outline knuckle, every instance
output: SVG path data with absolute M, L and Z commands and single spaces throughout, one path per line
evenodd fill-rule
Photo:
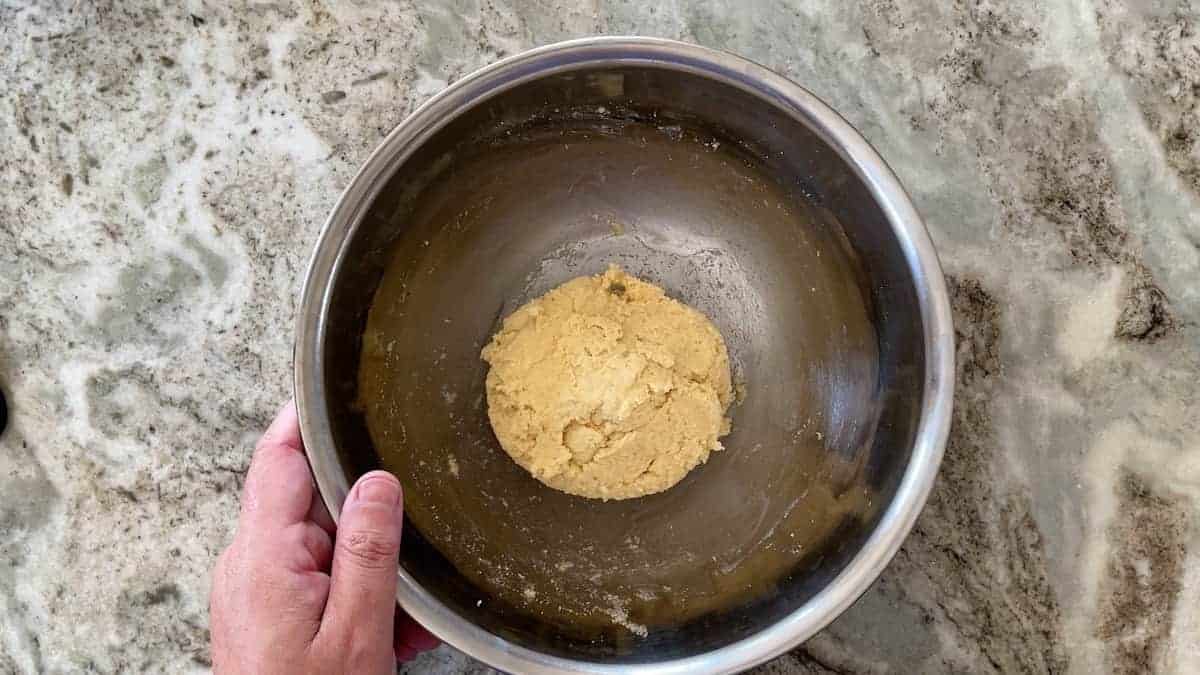
M 304 547 L 315 556 L 328 560 L 327 559 L 332 547 L 332 543 L 329 534 L 319 527 L 310 523 L 304 530 Z
M 382 568 L 396 565 L 399 551 L 399 542 L 395 536 L 383 532 L 372 530 L 357 530 L 346 534 L 338 538 L 337 545 L 344 556 L 361 567 L 370 568 Z
M 310 523 L 300 523 L 289 528 L 282 533 L 283 541 L 282 554 L 290 559 L 294 559 L 303 569 L 317 569 L 327 567 L 332 546 L 329 534 L 314 524 Z
M 283 529 L 278 535 L 280 538 L 280 548 L 284 550 L 304 550 L 308 541 L 308 533 L 304 523 L 297 523 Z

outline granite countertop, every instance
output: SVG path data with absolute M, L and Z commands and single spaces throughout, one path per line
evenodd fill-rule
M 9 395 L 12 420 L 0 440 L 0 672 L 206 671 L 208 664 L 207 596 L 213 559 L 229 537 L 253 440 L 289 392 L 293 314 L 308 251 L 332 203 L 371 148 L 422 100 L 474 68 L 534 45 L 596 33 L 649 34 L 683 39 L 740 53 L 791 77 L 834 106 L 865 134 L 898 173 L 926 218 L 951 286 L 958 345 L 956 409 L 944 466 L 928 507 L 894 562 L 858 604 L 808 644 L 762 669 L 769 673 L 984 672 L 1194 672 L 1200 663 L 1200 434 L 1200 5 L 1178 0 L 1144 11 L 1111 0 L 696 2 L 460 0 L 445 3 L 255 2 L 233 11 L 220 2 L 190 0 L 182 10 L 132 2 L 0 3 L 0 379 Z M 410 667 L 413 672 L 486 672 L 444 647 Z

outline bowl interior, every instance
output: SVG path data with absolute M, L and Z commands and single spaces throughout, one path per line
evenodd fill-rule
M 799 119 L 752 92 L 676 68 L 630 66 L 576 69 L 517 84 L 458 115 L 409 156 L 372 203 L 335 272 L 324 352 L 330 421 L 343 464 L 351 477 L 381 465 L 397 474 L 405 486 L 408 523 L 400 562 L 411 576 L 454 612 L 506 640 L 547 654 L 597 662 L 649 662 L 698 655 L 754 634 L 804 604 L 845 566 L 872 531 L 907 467 L 920 413 L 925 356 L 914 281 L 885 216 L 839 155 Z M 669 491 L 636 500 L 601 502 L 558 493 L 533 480 L 501 450 L 488 424 L 480 350 L 508 312 L 570 278 L 600 271 L 613 262 L 709 315 L 726 338 L 742 400 L 732 409 L 733 431 L 710 460 Z

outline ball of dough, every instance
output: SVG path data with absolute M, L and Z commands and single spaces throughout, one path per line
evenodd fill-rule
M 490 366 L 486 381 L 489 419 L 502 446 L 513 459 L 544 484 L 571 494 L 600 499 L 628 499 L 669 489 L 722 446 L 718 438 L 729 432 L 728 408 L 733 398 L 727 348 L 718 330 L 703 314 L 667 296 L 661 288 L 632 277 L 613 265 L 602 275 L 576 278 L 527 303 L 507 317 L 481 355 Z

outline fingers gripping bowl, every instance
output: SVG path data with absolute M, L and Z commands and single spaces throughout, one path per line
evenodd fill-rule
M 335 516 L 354 477 L 379 466 L 397 473 L 405 487 L 407 522 L 401 556 L 399 601 L 411 615 L 453 646 L 508 672 L 732 672 L 784 652 L 822 628 L 867 589 L 907 535 L 932 485 L 947 433 L 952 389 L 952 332 L 945 286 L 926 231 L 905 193 L 881 159 L 845 121 L 799 86 L 741 58 L 675 42 L 638 38 L 599 38 L 547 46 L 485 68 L 434 97 L 388 136 L 342 195 L 317 243 L 301 302 L 296 349 L 296 385 L 302 430 L 320 492 Z M 487 418 L 481 350 L 508 313 L 573 277 L 602 272 L 613 263 L 710 317 L 725 339 L 739 397 L 724 447 L 672 488 L 643 498 L 604 502 L 560 493 L 538 482 L 500 450 Z

